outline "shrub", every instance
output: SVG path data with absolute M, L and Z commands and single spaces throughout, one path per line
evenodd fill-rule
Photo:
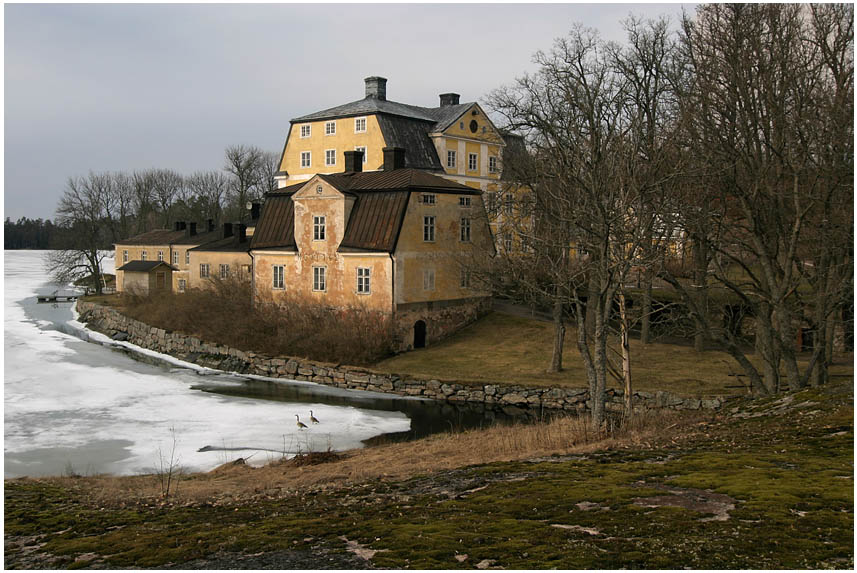
M 371 364 L 393 353 L 393 322 L 390 316 L 361 306 L 342 308 L 325 307 L 294 297 L 278 302 L 252 300 L 250 283 L 237 278 L 221 279 L 215 278 L 208 288 L 192 289 L 185 293 L 158 293 L 152 294 L 124 293 L 121 302 L 122 310 L 130 316 L 151 325 L 196 336 L 207 341 L 275 356 L 282 355 L 301 357 L 320 361 L 362 365 Z

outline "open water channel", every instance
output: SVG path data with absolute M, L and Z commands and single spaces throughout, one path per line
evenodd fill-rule
M 474 405 L 458 405 L 366 392 L 342 390 L 305 382 L 253 378 L 210 370 L 146 351 L 143 362 L 130 345 L 113 342 L 76 321 L 72 303 L 37 303 L 36 296 L 58 288 L 47 281 L 41 251 L 4 251 L 4 477 L 99 473 L 130 474 L 154 471 L 163 457 L 173 454 L 187 471 L 205 471 L 241 456 L 256 465 L 300 451 L 344 450 L 383 440 L 409 439 L 452 429 L 470 428 L 513 419 L 511 415 Z M 311 427 L 298 430 L 295 414 Z M 321 423 L 309 424 L 310 410 Z M 109 259 L 107 272 L 112 272 L 113 261 Z

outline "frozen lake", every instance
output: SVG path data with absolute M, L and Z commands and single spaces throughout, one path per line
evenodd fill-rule
M 42 262 L 43 251 L 6 251 L 4 266 L 5 289 L 4 340 L 4 464 L 5 477 L 55 475 L 67 472 L 129 474 L 153 471 L 162 452 L 167 456 L 175 443 L 180 465 L 188 470 L 207 470 L 238 457 L 250 457 L 249 463 L 260 464 L 288 452 L 361 447 L 363 439 L 412 431 L 409 413 L 420 408 L 420 402 L 358 392 L 342 391 L 305 383 L 280 384 L 224 374 L 206 374 L 190 368 L 151 365 L 133 359 L 126 354 L 79 338 L 87 336 L 84 326 L 75 321 L 71 303 L 37 304 L 35 295 L 57 288 L 48 284 Z M 310 409 L 321 423 L 301 432 L 295 425 L 295 413 L 309 424 Z M 432 415 L 437 430 L 448 426 Z M 113 272 L 113 260 L 105 271 Z

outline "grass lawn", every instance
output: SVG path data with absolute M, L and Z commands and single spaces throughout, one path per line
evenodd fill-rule
M 416 376 L 460 381 L 518 383 L 536 386 L 584 387 L 587 383 L 582 361 L 576 346 L 576 329 L 568 326 L 565 341 L 563 363 L 565 370 L 559 373 L 547 373 L 553 345 L 553 324 L 498 312 L 494 312 L 445 340 L 426 348 L 401 354 L 377 363 L 375 369 Z M 686 396 L 733 395 L 747 393 L 738 387 L 745 378 L 728 375 L 740 371 L 732 358 L 724 352 L 717 351 L 695 352 L 691 346 L 660 343 L 641 345 L 639 340 L 631 339 L 631 353 L 633 384 L 637 391 L 667 391 Z M 850 360 L 831 371 L 852 374 L 852 366 Z M 613 349 L 619 349 L 617 340 Z M 620 387 L 615 381 L 611 386 Z

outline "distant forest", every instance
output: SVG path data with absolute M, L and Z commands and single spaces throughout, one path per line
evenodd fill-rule
M 44 249 L 61 248 L 58 242 L 64 231 L 55 225 L 50 220 L 34 219 L 23 217 L 14 222 L 7 217 L 4 222 L 4 249 L 8 250 L 23 249 Z

